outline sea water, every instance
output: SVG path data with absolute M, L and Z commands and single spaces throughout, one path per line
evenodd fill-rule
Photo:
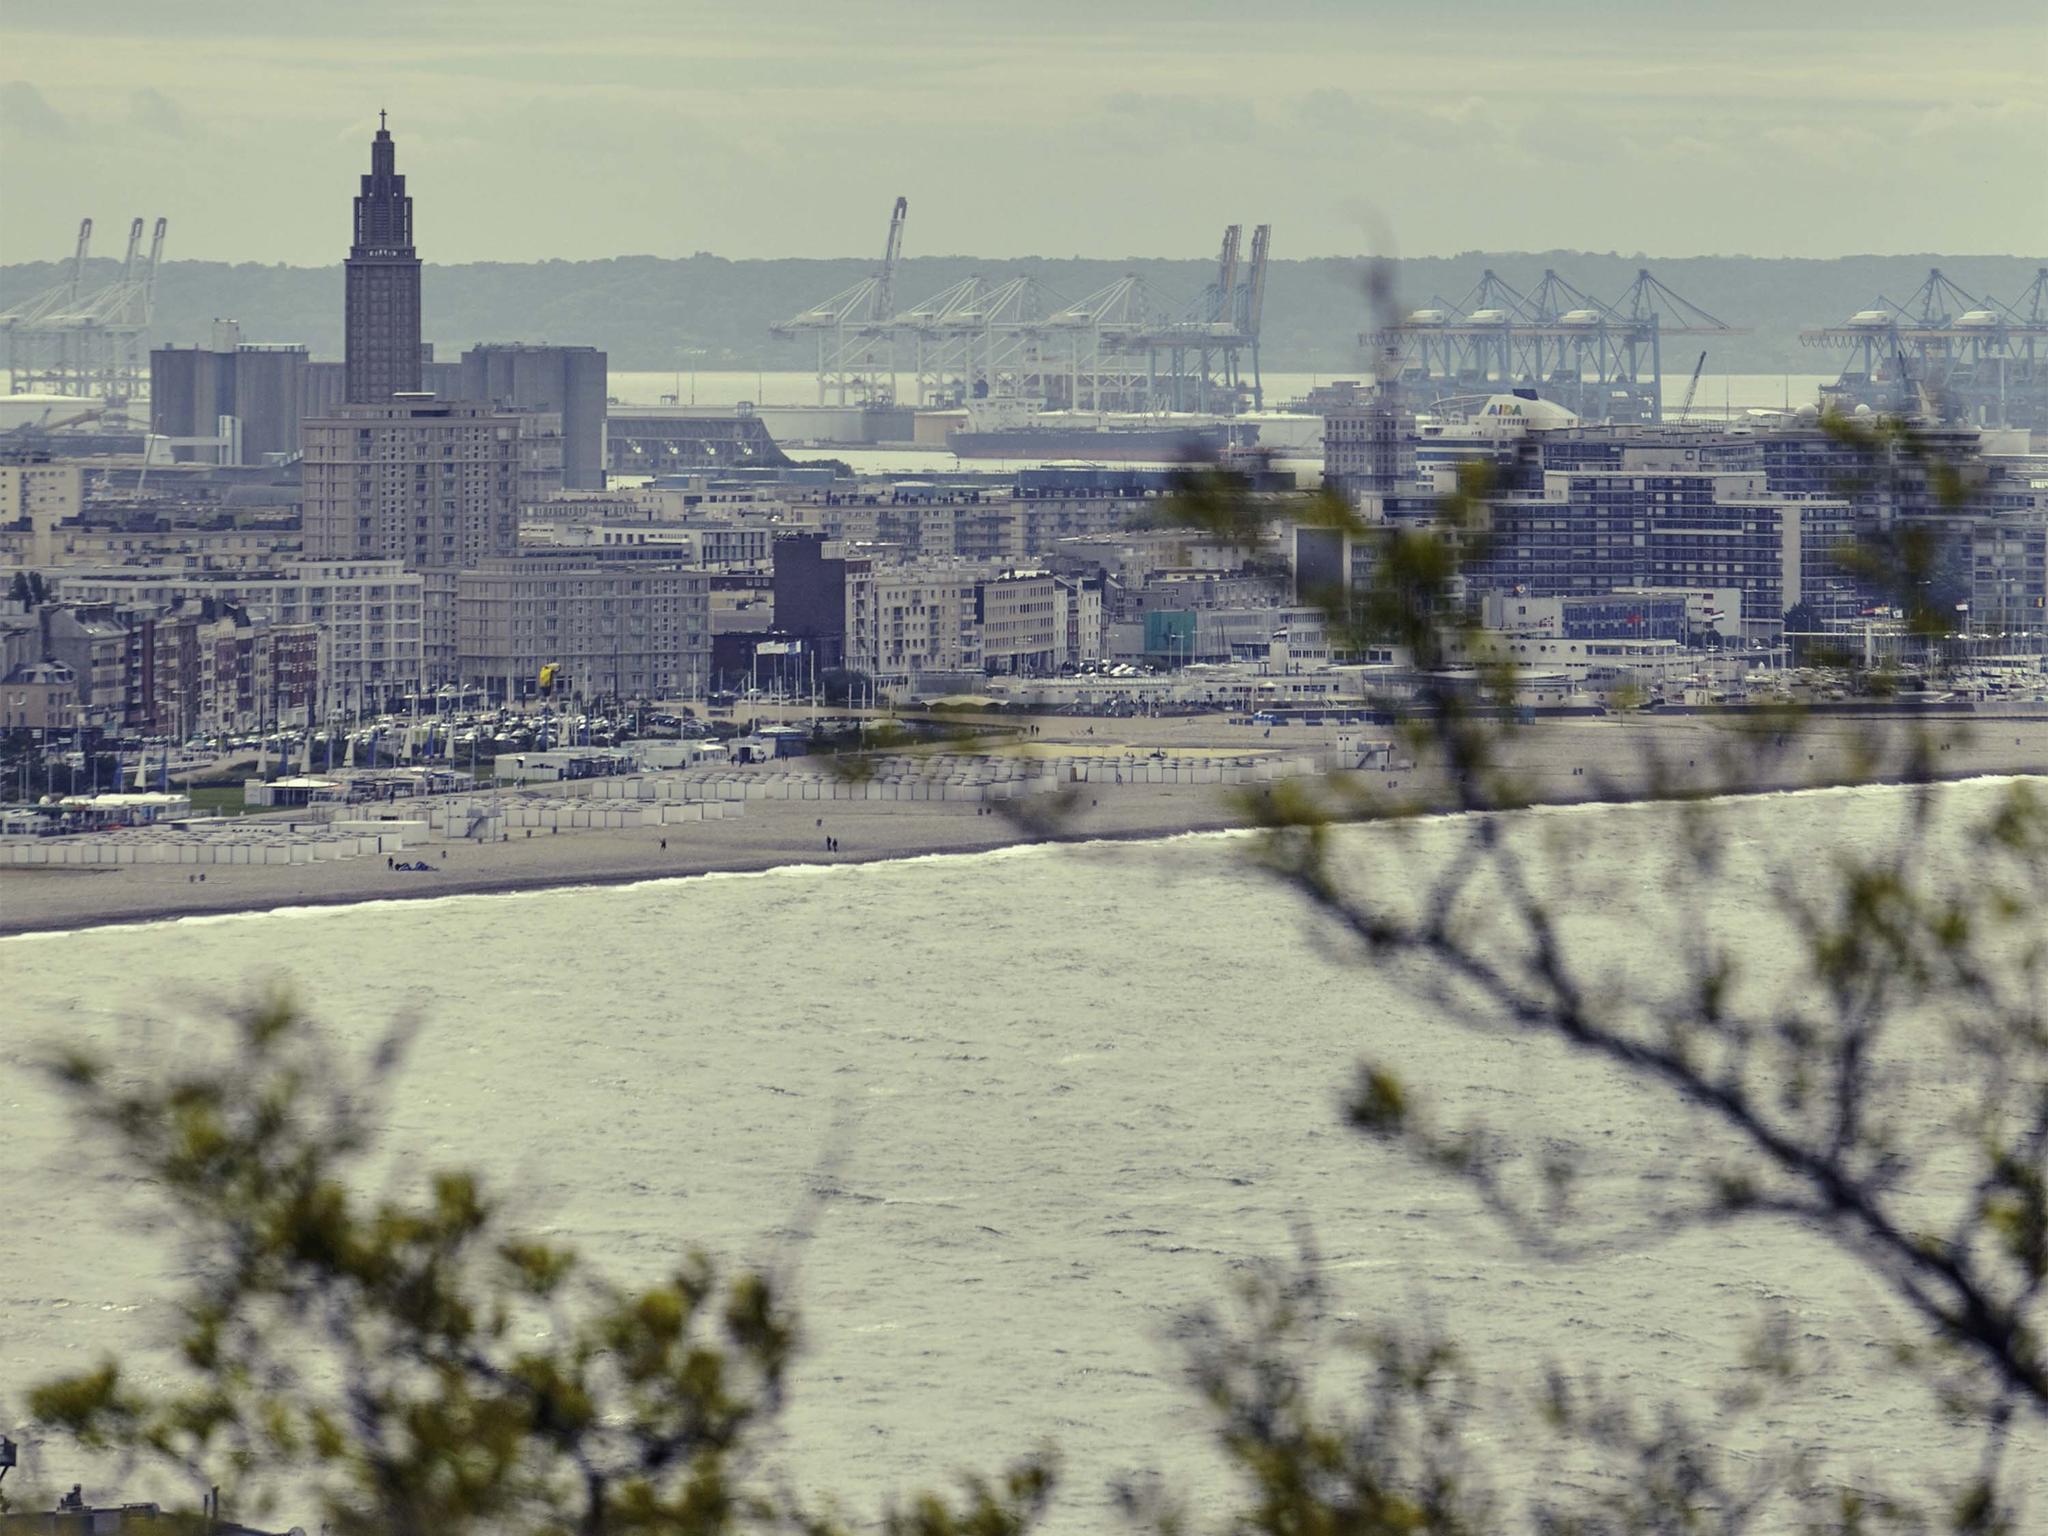
M 7 1001 L 0 1060 L 0 1424 L 28 1381 L 120 1351 L 157 1374 L 181 1260 L 136 1225 L 149 1204 L 70 1125 L 33 1063 L 52 1042 L 93 1045 L 137 1072 L 206 1043 L 213 1003 L 282 980 L 349 1046 L 363 1050 L 401 1015 L 421 1024 L 392 1106 L 384 1178 L 467 1164 L 512 1196 L 518 1221 L 580 1246 L 597 1267 L 625 1279 L 652 1277 L 686 1247 L 785 1269 L 804 1314 L 805 1345 L 776 1459 L 800 1488 L 836 1491 L 860 1507 L 1050 1441 L 1064 1459 L 1055 1533 L 1110 1529 L 1110 1481 L 1149 1470 L 1209 1508 L 1231 1488 L 1170 1334 L 1189 1309 L 1224 1298 L 1246 1265 L 1292 1259 L 1311 1240 L 1340 1313 L 1371 1323 L 1428 1324 L 1458 1338 L 1476 1374 L 1481 1429 L 1515 1485 L 1549 1476 L 1503 1426 L 1548 1363 L 1702 1411 L 1738 1377 L 1746 1332 L 1774 1308 L 1835 1362 L 1794 1406 L 1729 1434 L 1815 1445 L 1852 1476 L 1880 1469 L 1917 1487 L 1968 1471 L 1975 1446 L 1943 1424 L 1922 1390 L 1875 1369 L 1900 1317 L 1814 1234 L 1767 1222 L 1642 1243 L 1706 1133 L 1667 1098 L 1549 1042 L 1458 1026 L 1424 996 L 1429 978 L 1366 963 L 1252 861 L 1245 837 L 1225 834 L 521 894 L 198 919 L 0 942 Z M 1870 790 L 1765 797 L 1724 806 L 1729 872 L 1703 896 L 1674 861 L 1672 812 L 1648 806 L 1533 812 L 1543 851 L 1567 857 L 1572 941 L 1590 968 L 1654 986 L 1700 931 L 1722 936 L 1768 981 L 1797 949 L 1765 895 L 1773 873 L 1813 882 L 1836 854 L 1884 849 L 1903 833 L 1904 791 Z M 1594 1245 L 1577 1263 L 1536 1257 L 1484 1216 L 1458 1185 L 1344 1129 L 1339 1098 L 1359 1058 L 1385 1060 L 1434 1093 L 1443 1113 L 1580 1157 Z M 1470 819 L 1347 833 L 1346 864 L 1400 899 L 1476 834 Z M 1951 854 L 1998 784 L 1942 788 L 1936 841 Z M 44 1446 L 42 1475 L 67 1487 L 85 1462 Z M 1911 1050 L 1939 1059 L 1932 1029 Z

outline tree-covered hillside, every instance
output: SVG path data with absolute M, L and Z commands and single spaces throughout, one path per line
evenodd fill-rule
M 702 367 L 802 368 L 806 349 L 769 336 L 770 326 L 861 279 L 874 265 L 865 258 L 731 261 L 701 253 L 681 260 L 638 255 L 602 261 L 426 266 L 425 332 L 447 355 L 475 341 L 529 340 L 592 344 L 608 350 L 614 368 L 655 370 L 697 363 Z M 1489 267 L 1526 293 L 1550 267 L 1603 302 L 1616 298 L 1643 264 L 1689 301 L 1749 333 L 1706 343 L 1715 372 L 1831 372 L 1831 357 L 1800 346 L 1799 327 L 1839 320 L 1884 295 L 1904 302 L 1936 265 L 1970 293 L 2010 301 L 2031 283 L 2046 258 L 1975 256 L 1846 257 L 1827 260 L 1703 257 L 1668 259 L 1557 251 L 1545 253 L 1479 253 L 1408 260 L 1400 270 L 1400 298 L 1411 308 L 1438 297 L 1456 304 Z M 321 357 L 340 354 L 342 307 L 341 269 L 171 261 L 160 275 L 158 340 L 189 344 L 205 337 L 215 316 L 239 319 L 246 340 L 304 341 Z M 1340 371 L 1357 365 L 1355 337 L 1365 318 L 1357 260 L 1274 260 L 1267 287 L 1263 356 L 1267 369 Z M 1064 298 L 1077 298 L 1134 271 L 1170 300 L 1190 300 L 1214 274 L 1209 260 L 923 257 L 904 261 L 895 288 L 904 308 L 966 276 L 1033 275 Z M 0 267 L 0 308 L 59 279 L 58 262 Z M 110 281 L 116 264 L 100 260 L 87 280 Z M 1695 353 L 1686 341 L 1667 366 L 1681 369 Z

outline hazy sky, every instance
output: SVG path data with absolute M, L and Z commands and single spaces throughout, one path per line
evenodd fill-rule
M 878 250 L 892 196 L 909 195 L 911 254 L 1196 255 L 1212 251 L 1224 222 L 1273 222 L 1278 257 L 1378 249 L 1376 218 L 1410 254 L 1481 248 L 1816 255 L 1934 251 L 2048 254 L 2048 7 L 2035 0 L 1982 0 L 1967 7 L 1817 0 L 1179 0 L 441 0 L 0 0 L 0 260 L 59 257 L 90 213 L 101 253 L 117 252 L 131 216 L 168 214 L 172 257 L 326 263 L 345 254 L 351 194 L 380 105 L 389 109 L 429 261 L 661 254 L 838 255 Z

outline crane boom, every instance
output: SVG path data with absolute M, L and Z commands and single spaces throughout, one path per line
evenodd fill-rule
M 1233 224 L 1226 227 L 1219 257 L 1218 286 L 1218 307 L 1215 319 L 1228 324 L 1232 320 L 1242 226 Z
M 167 218 L 160 216 L 155 223 L 145 275 L 144 308 L 144 324 L 153 316 L 153 305 L 156 292 L 157 279 L 167 230 Z
M 122 272 L 122 281 L 127 282 L 134 280 L 145 225 L 144 218 L 136 217 L 132 221 Z
M 1699 356 L 1687 387 L 1678 415 L 1678 420 L 1682 425 L 1689 419 L 1705 362 L 1707 357 L 1707 352 L 1703 350 Z
M 1271 225 L 1261 224 L 1255 228 L 1251 250 L 1251 266 L 1243 325 L 1244 332 L 1254 337 L 1258 336 L 1260 329 L 1271 232 Z
M 907 220 L 907 197 L 898 196 L 895 201 L 886 242 L 884 260 L 880 271 L 874 310 L 874 319 L 885 322 L 893 318 L 893 279 L 900 255 L 905 224 Z
M 93 221 L 88 217 L 81 221 L 70 282 L 70 297 L 75 300 L 78 296 L 87 262 L 93 227 Z

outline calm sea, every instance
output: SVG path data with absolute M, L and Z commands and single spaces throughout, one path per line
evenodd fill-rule
M 208 919 L 0 942 L 8 1001 L 0 1041 L 0 1420 L 21 1382 L 163 1337 L 174 1265 L 133 1228 L 142 1200 L 67 1136 L 63 1111 L 29 1065 L 47 1041 L 115 1049 L 138 1070 L 205 1039 L 204 1001 L 265 977 L 284 977 L 347 1042 L 366 1042 L 401 1013 L 424 1021 L 389 1132 L 397 1179 L 431 1164 L 471 1164 L 518 1195 L 523 1220 L 575 1241 L 616 1274 L 650 1275 L 685 1246 L 794 1264 L 808 1334 L 782 1454 L 798 1482 L 868 1502 L 1049 1439 L 1067 1458 L 1057 1534 L 1103 1530 L 1109 1479 L 1149 1467 L 1206 1502 L 1226 1486 L 1167 1333 L 1188 1307 L 1222 1296 L 1243 1265 L 1288 1256 L 1310 1230 L 1342 1308 L 1357 1318 L 1435 1321 L 1469 1349 L 1497 1447 L 1519 1443 L 1500 1399 L 1553 1359 L 1631 1389 L 1701 1404 L 1730 1382 L 1746 1328 L 1773 1307 L 1837 1362 L 1800 1405 L 1733 1433 L 1732 1447 L 1789 1438 L 1923 1485 L 1970 1462 L 1917 1389 L 1874 1374 L 1893 1316 L 1827 1247 L 1798 1231 L 1755 1225 L 1646 1247 L 1626 1239 L 1674 1188 L 1669 1170 L 1713 1141 L 1666 1101 L 1544 1043 L 1473 1035 L 1443 1020 L 1400 978 L 1342 961 L 1298 901 L 1247 867 L 1245 840 L 1227 834 L 553 892 Z M 1671 877 L 1669 814 L 1649 807 L 1559 809 L 1523 818 L 1526 833 L 1572 855 L 1574 935 L 1596 967 L 1639 980 L 1663 976 L 1687 933 L 1719 932 L 1749 960 L 1754 986 L 1782 985 L 1786 930 L 1757 896 L 1771 870 L 1809 879 L 1836 852 L 1882 847 L 1899 832 L 1903 796 L 1872 789 L 1730 803 L 1730 881 L 1698 912 Z M 1335 1107 L 1353 1061 L 1367 1052 L 1438 1086 L 1445 1113 L 1579 1153 L 1602 1241 L 1587 1261 L 1560 1265 L 1520 1251 L 1453 1186 L 1344 1131 Z M 1354 868 L 1399 890 L 1457 850 L 1473 825 L 1457 819 L 1348 834 Z M 1945 827 L 1986 809 L 1997 785 L 1940 790 Z M 77 1458 L 49 1459 L 49 1482 L 77 1481 Z M 1910 1054 L 1940 1076 L 1933 1031 Z

